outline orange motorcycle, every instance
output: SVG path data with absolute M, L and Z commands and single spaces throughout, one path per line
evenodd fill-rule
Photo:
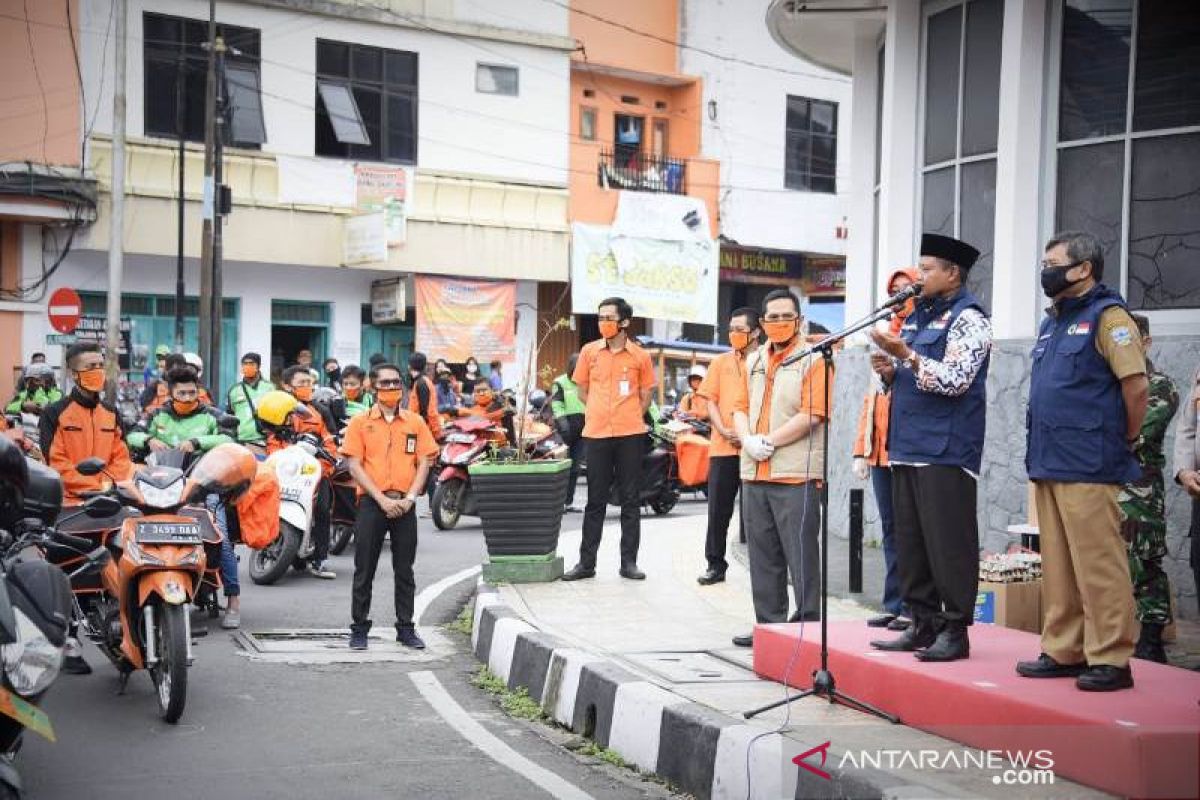
M 194 601 L 208 570 L 209 559 L 220 550 L 221 534 L 203 503 L 210 493 L 232 499 L 244 492 L 254 478 L 257 463 L 252 453 L 238 444 L 221 444 L 204 455 L 186 472 L 174 466 L 152 466 L 141 469 L 128 481 L 114 481 L 111 489 L 101 493 L 117 498 L 127 513 L 99 535 L 112 554 L 94 585 L 73 585 L 83 613 L 83 629 L 120 671 L 123 688 L 133 670 L 147 669 L 155 686 L 162 719 L 175 724 L 185 710 L 188 669 L 192 662 L 190 619 L 186 605 Z M 104 472 L 104 463 L 93 457 L 76 466 L 81 475 L 98 475 Z

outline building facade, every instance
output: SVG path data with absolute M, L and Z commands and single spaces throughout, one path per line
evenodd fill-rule
M 984 253 L 968 282 L 991 311 L 996 341 L 989 381 L 989 427 L 981 489 L 981 528 L 990 547 L 1006 545 L 1006 527 L 1025 520 L 1024 421 L 1030 344 L 1047 305 L 1037 278 L 1044 242 L 1058 229 L 1087 229 L 1106 245 L 1104 281 L 1122 292 L 1133 310 L 1148 315 L 1154 336 L 1153 363 L 1185 387 L 1200 360 L 1200 173 L 1200 5 L 1147 0 L 957 0 L 879 2 L 828 0 L 802 4 L 776 0 L 767 13 L 766 28 L 777 41 L 805 58 L 851 76 L 855 113 L 851 133 L 850 239 L 846 285 L 848 316 L 864 314 L 882 299 L 882 282 L 891 269 L 915 262 L 921 231 L 937 231 L 967 239 Z M 1187 566 L 1188 498 L 1168 480 L 1169 572 L 1178 593 L 1194 592 Z M 843 358 L 853 369 L 839 372 L 838 399 L 855 406 L 867 382 L 864 352 Z M 848 465 L 854 420 L 847 414 L 835 428 L 835 455 Z M 845 501 L 846 486 L 835 487 L 835 508 Z

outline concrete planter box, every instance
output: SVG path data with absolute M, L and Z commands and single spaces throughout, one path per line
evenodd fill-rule
M 472 485 L 489 555 L 493 557 L 522 556 L 546 556 L 556 553 L 571 463 L 569 459 L 553 461 L 538 461 L 523 463 L 482 463 L 469 466 Z

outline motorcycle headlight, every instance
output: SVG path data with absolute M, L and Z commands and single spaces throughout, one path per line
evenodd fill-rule
M 181 504 L 184 483 L 181 479 L 164 488 L 160 488 L 139 480 L 137 485 L 147 506 L 163 509 L 173 508 Z
M 36 695 L 45 690 L 56 678 L 60 670 L 63 658 L 63 649 L 51 643 L 38 626 L 20 608 L 13 608 L 17 624 L 17 641 L 0 646 L 0 655 L 8 681 L 17 693 L 24 696 Z

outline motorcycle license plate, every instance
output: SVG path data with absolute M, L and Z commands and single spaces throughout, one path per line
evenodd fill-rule
M 200 527 L 197 523 L 144 521 L 136 524 L 136 541 L 140 544 L 177 544 L 181 545 L 202 543 Z
M 475 437 L 469 434 L 461 433 L 453 433 L 446 436 L 446 441 L 453 443 L 466 444 L 470 444 L 475 441 Z
M 57 741 L 48 715 L 38 707 L 18 696 L 4 687 L 0 687 L 0 712 L 22 724 L 25 728 L 34 731 L 53 743 Z

